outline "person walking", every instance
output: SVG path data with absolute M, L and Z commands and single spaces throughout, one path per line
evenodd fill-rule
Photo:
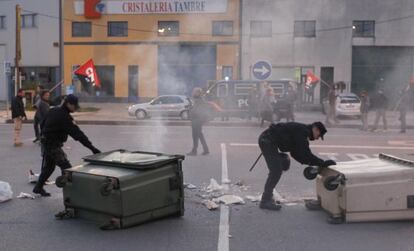
M 34 99 L 33 107 L 36 111 L 41 101 L 42 100 L 41 95 L 44 89 L 45 88 L 41 85 L 38 85 L 36 88 L 36 95 Z M 33 141 L 33 143 L 37 143 L 40 139 L 40 123 L 36 117 L 35 115 L 33 122 L 33 125 L 35 134 L 35 138 Z
M 400 114 L 399 118 L 400 122 L 400 133 L 405 133 L 406 131 L 406 117 L 407 111 L 409 108 L 411 104 L 411 98 L 412 90 L 411 92 L 409 87 L 404 90 L 400 92 L 400 98 L 398 106 L 398 109 Z
M 27 117 L 26 115 L 23 101 L 24 93 L 23 89 L 19 89 L 17 93 L 16 97 L 13 98 L 11 105 L 12 115 L 12 119 L 14 123 L 14 145 L 15 147 L 19 147 L 23 145 L 22 140 L 21 142 L 21 137 L 22 121 L 28 118 Z
M 48 90 L 43 90 L 40 95 L 41 97 L 41 99 L 39 103 L 38 101 L 37 109 L 34 117 L 38 122 L 40 126 L 42 125 L 49 111 L 50 107 L 49 103 L 50 93 Z M 43 157 L 44 150 L 43 146 L 41 144 L 41 154 Z M 39 138 L 41 135 L 41 131 L 39 131 Z
M 287 89 L 286 97 L 287 107 L 287 122 L 294 122 L 295 120 L 294 112 L 297 95 L 295 91 L 291 85 L 289 85 Z
M 263 127 L 265 121 L 270 121 L 268 122 L 273 123 L 273 111 L 274 105 L 276 102 L 273 91 L 274 90 L 270 87 L 269 86 L 266 90 L 265 94 L 261 100 L 260 105 L 260 114 L 261 120 L 260 127 Z
M 56 165 L 60 167 L 62 171 L 72 167 L 72 166 L 62 148 L 64 143 L 67 141 L 68 136 L 70 136 L 75 140 L 80 142 L 84 146 L 91 150 L 93 154 L 101 153 L 98 149 L 92 145 L 88 138 L 73 121 L 73 117 L 69 114 L 79 109 L 78 98 L 71 94 L 66 97 L 62 105 L 51 109 L 50 110 L 44 119 L 41 125 L 41 141 L 44 152 L 40 176 L 33 190 L 33 193 L 46 197 L 50 196 L 50 193 L 46 192 L 43 187 L 44 187 L 45 183 L 55 170 Z
M 368 129 L 368 115 L 370 104 L 370 99 L 367 92 L 365 90 L 361 92 L 361 104 L 360 108 L 362 125 L 361 130 L 363 131 L 367 131 Z
M 387 127 L 386 110 L 388 106 L 388 99 L 384 94 L 383 90 L 381 89 L 380 89 L 375 96 L 373 102 L 374 100 L 374 107 L 376 111 L 375 123 L 374 124 L 371 130 L 372 131 L 376 131 L 378 128 L 378 126 L 380 118 L 382 118 L 384 131 L 387 131 Z
M 328 93 L 328 106 L 327 108 L 325 124 L 328 126 L 332 125 L 331 121 L 332 119 L 334 123 L 338 125 L 339 121 L 336 116 L 336 105 L 337 99 L 336 88 L 334 84 L 332 84 Z
M 204 100 L 202 96 L 202 88 L 194 88 L 192 94 L 193 101 L 193 105 L 190 111 L 190 116 L 192 131 L 193 146 L 191 151 L 186 155 L 193 156 L 197 155 L 198 143 L 200 141 L 203 148 L 203 155 L 209 155 L 209 149 L 206 142 L 202 129 L 203 125 L 208 121 L 208 104 Z

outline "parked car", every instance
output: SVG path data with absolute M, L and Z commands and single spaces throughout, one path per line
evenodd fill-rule
M 129 106 L 128 110 L 128 114 L 135 117 L 140 120 L 156 116 L 180 117 L 184 120 L 189 120 L 189 111 L 191 107 L 191 101 L 188 97 L 180 95 L 164 95 L 155 98 L 151 101 L 147 103 L 142 103 Z
M 339 116 L 359 116 L 361 115 L 360 110 L 361 102 L 359 98 L 356 94 L 352 93 L 342 93 L 337 96 L 336 105 L 336 115 Z M 327 99 L 324 99 L 322 105 L 323 111 L 325 114 L 328 108 L 329 108 L 329 104 Z

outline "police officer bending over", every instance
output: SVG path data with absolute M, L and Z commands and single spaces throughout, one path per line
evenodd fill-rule
M 327 160 L 325 161 L 313 155 L 309 147 L 309 140 L 313 141 L 323 137 L 327 131 L 324 125 L 320 121 L 309 125 L 293 122 L 289 122 L 287 123 L 283 123 L 273 124 L 259 136 L 259 145 L 267 164 L 269 170 L 269 174 L 265 184 L 264 191 L 260 204 L 260 208 L 264 209 L 275 210 L 281 209 L 281 205 L 273 200 L 273 190 L 279 181 L 281 176 L 282 172 L 289 169 L 290 161 L 289 156 L 284 152 L 290 152 L 290 156 L 302 164 L 304 164 L 321 167 L 326 167 L 337 164 L 332 160 Z
M 50 177 L 54 170 L 56 165 L 60 167 L 62 171 L 71 167 L 66 155 L 62 149 L 64 142 L 67 142 L 68 135 L 88 148 L 95 154 L 101 152 L 96 148 L 94 147 L 87 137 L 74 122 L 73 118 L 70 114 L 79 109 L 78 98 L 73 95 L 68 95 L 64 100 L 62 105 L 51 109 L 44 120 L 41 126 L 41 142 L 44 150 L 41 173 L 37 183 L 33 190 L 33 192 L 42 196 L 50 196 L 50 193 L 46 192 L 43 187 L 48 178 Z

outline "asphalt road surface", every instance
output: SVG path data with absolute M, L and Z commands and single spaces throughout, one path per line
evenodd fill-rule
M 294 160 L 289 171 L 284 174 L 277 188 L 277 194 L 284 202 L 284 208 L 278 212 L 260 211 L 256 202 L 252 202 L 244 197 L 248 195 L 255 196 L 261 194 L 267 171 L 264 161 L 260 160 L 253 172 L 247 171 L 259 154 L 257 138 L 263 128 L 230 128 L 206 127 L 205 134 L 212 153 L 208 156 L 187 157 L 183 163 L 185 182 L 193 184 L 198 188 L 186 191 L 186 209 L 184 217 L 164 219 L 127 229 L 114 231 L 101 231 L 95 223 L 77 219 L 62 221 L 55 220 L 53 215 L 63 209 L 61 190 L 51 184 L 45 188 L 53 194 L 51 198 L 38 198 L 34 200 L 13 198 L 11 201 L 0 203 L 0 250 L 270 250 L 413 250 L 414 221 L 331 225 L 326 222 L 327 214 L 322 211 L 308 211 L 304 208 L 303 199 L 315 197 L 315 183 L 307 180 L 302 176 L 303 167 Z M 96 146 L 103 151 L 119 149 L 154 151 L 178 154 L 183 154 L 191 150 L 191 129 L 186 127 L 94 126 L 81 126 Z M 410 154 L 414 153 L 414 134 L 410 131 L 404 136 L 395 131 L 369 133 L 348 129 L 329 129 L 324 141 L 312 142 L 312 150 L 321 157 L 344 161 L 374 157 L 381 152 L 412 158 Z M 40 171 L 41 160 L 39 146 L 32 143 L 33 132 L 31 126 L 25 125 L 23 129 L 24 147 L 14 148 L 12 144 L 12 125 L 0 125 L 0 180 L 10 182 L 15 196 L 22 192 L 31 192 L 33 185 L 28 183 L 28 170 Z M 219 210 L 209 211 L 201 204 L 202 196 L 207 194 L 202 188 L 208 185 L 212 177 L 219 182 L 228 179 L 232 182 L 227 185 L 228 192 L 245 198 L 247 204 L 227 206 L 221 205 Z M 91 152 L 77 142 L 70 140 L 64 147 L 73 165 L 82 163 L 81 158 Z M 239 181 L 243 186 L 233 185 Z M 53 178 L 60 172 L 56 171 Z

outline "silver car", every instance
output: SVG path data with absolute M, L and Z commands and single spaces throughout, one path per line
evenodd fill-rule
M 186 120 L 189 118 L 189 111 L 191 107 L 191 102 L 189 98 L 185 96 L 179 95 L 164 95 L 155 98 L 151 101 L 147 103 L 143 103 L 132 105 L 128 108 L 128 114 L 135 117 L 140 120 L 156 116 L 181 117 L 181 119 Z
M 359 98 L 356 94 L 352 93 L 342 93 L 337 96 L 336 103 L 336 115 L 339 116 L 359 116 L 361 115 L 360 110 L 361 102 Z M 327 99 L 324 99 L 323 104 L 323 108 L 325 113 L 329 108 L 329 104 Z

